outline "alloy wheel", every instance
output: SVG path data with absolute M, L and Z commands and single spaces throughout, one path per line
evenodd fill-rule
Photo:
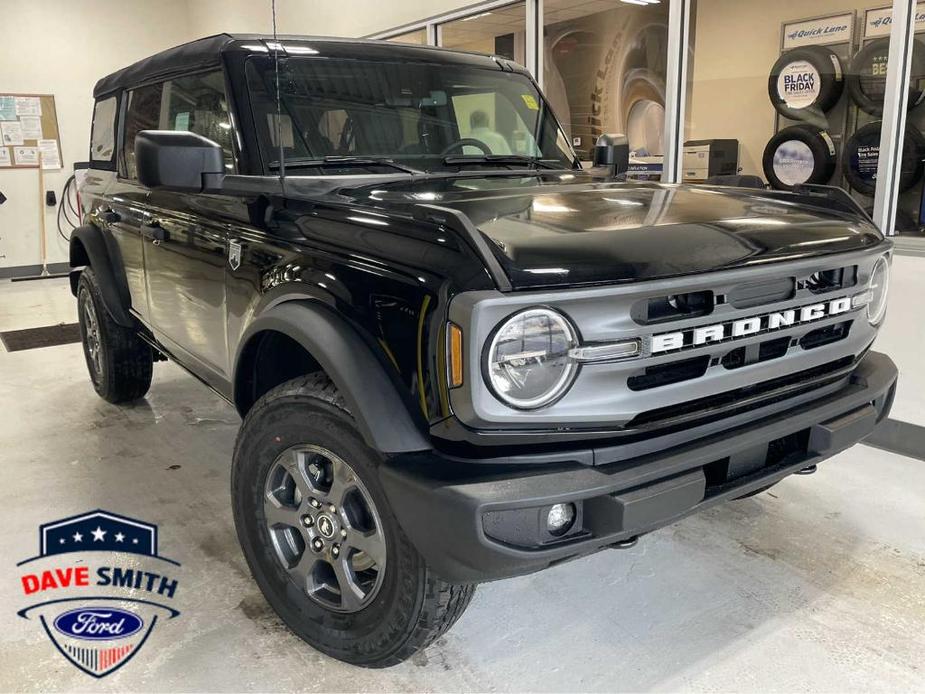
M 277 557 L 292 581 L 314 601 L 329 609 L 340 612 L 356 612 L 367 606 L 375 597 L 383 581 L 386 562 L 386 545 L 381 521 L 371 496 L 352 467 L 333 452 L 318 446 L 304 444 L 289 448 L 277 457 L 271 466 L 266 480 L 264 499 L 264 520 Z
M 102 365 L 101 342 L 98 322 L 94 305 L 91 296 L 86 296 L 83 307 L 85 327 L 85 339 L 87 351 L 93 366 L 94 373 L 98 376 L 102 374 Z

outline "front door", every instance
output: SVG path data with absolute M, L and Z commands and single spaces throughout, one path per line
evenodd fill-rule
M 141 228 L 144 241 L 144 257 L 150 322 L 158 338 L 168 350 L 189 362 L 190 358 L 201 367 L 199 375 L 211 382 L 213 374 L 227 380 L 229 370 L 225 323 L 225 267 L 227 260 L 228 233 L 221 219 L 221 208 L 228 202 L 216 196 L 191 195 L 162 191 L 151 191 L 146 206 L 146 217 Z
M 146 321 L 160 342 L 187 367 L 218 390 L 224 391 L 228 380 L 229 362 L 226 342 L 225 271 L 230 223 L 237 215 L 241 201 L 232 197 L 153 190 L 146 196 L 141 229 L 147 309 Z M 136 133 L 145 129 L 190 131 L 211 139 L 223 147 L 227 171 L 234 172 L 231 129 L 222 70 L 214 70 L 179 77 L 137 89 L 130 94 L 124 146 L 127 178 L 135 179 L 133 146 Z

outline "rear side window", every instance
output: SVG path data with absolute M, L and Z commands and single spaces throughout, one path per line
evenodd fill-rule
M 111 169 L 114 160 L 115 148 L 115 123 L 118 103 L 116 97 L 111 97 L 95 102 L 91 132 L 90 153 L 90 159 L 94 168 Z
M 226 169 L 234 170 L 231 127 L 224 87 L 224 79 L 221 71 L 200 74 L 181 77 L 161 83 L 138 88 L 129 92 L 126 113 L 123 147 L 123 169 L 126 177 L 135 179 L 134 142 L 139 131 L 146 130 L 165 130 L 190 131 L 208 138 L 221 146 L 223 150 Z

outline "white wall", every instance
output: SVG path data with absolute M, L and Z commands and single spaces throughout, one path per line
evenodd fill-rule
M 46 190 L 54 190 L 59 195 L 75 161 L 87 160 L 93 86 L 100 77 L 150 54 L 193 38 L 187 14 L 187 0 L 0 0 L 0 14 L 3 18 L 3 45 L 0 63 L 0 92 L 54 94 L 62 150 L 63 168 L 58 172 L 46 172 Z M 20 170 L 0 169 L 0 190 L 9 198 L 0 208 L 0 257 L 0 268 L 39 264 L 40 215 L 38 171 L 34 169 Z M 46 207 L 46 216 L 49 262 L 61 262 L 67 260 L 67 248 L 56 232 L 55 209 Z
M 472 0 L 277 0 L 277 28 L 279 33 L 353 37 L 363 36 L 473 4 Z M 196 34 L 207 35 L 225 31 L 266 33 L 271 31 L 270 0 L 190 0 L 190 23 Z

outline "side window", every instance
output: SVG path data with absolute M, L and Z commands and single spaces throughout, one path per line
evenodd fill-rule
M 134 89 L 128 93 L 122 153 L 123 172 L 126 177 L 132 179 L 136 178 L 134 147 L 135 140 L 137 133 L 144 130 L 159 129 L 161 120 L 161 111 L 163 84 L 158 84 Z
M 98 101 L 95 105 L 91 129 L 90 158 L 94 168 L 111 169 L 115 151 L 115 122 L 118 102 L 116 97 L 111 97 Z
M 224 78 L 221 70 L 173 79 L 165 83 L 164 90 L 160 129 L 184 131 L 189 131 L 203 136 L 219 144 L 223 149 L 226 169 L 233 170 L 234 162 L 231 126 L 224 86 Z
M 138 88 L 129 92 L 126 113 L 123 147 L 124 172 L 127 178 L 135 178 L 134 144 L 137 133 L 147 129 L 189 131 L 208 138 L 219 144 L 223 149 L 226 169 L 233 170 L 234 164 L 231 127 L 221 70 L 178 78 L 154 85 Z

